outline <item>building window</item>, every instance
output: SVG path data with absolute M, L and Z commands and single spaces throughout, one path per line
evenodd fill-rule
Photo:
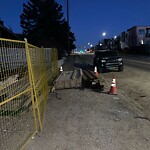
M 144 35 L 145 34 L 145 30 L 143 29 L 139 29 L 138 31 L 140 35 Z
M 150 37 L 150 28 L 146 28 L 146 37 Z

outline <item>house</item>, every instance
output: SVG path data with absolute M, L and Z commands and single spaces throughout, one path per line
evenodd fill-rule
M 121 45 L 120 44 L 121 48 L 121 49 L 126 50 L 124 49 L 129 49 L 128 40 L 128 32 L 125 31 L 121 33 L 120 43 Z
M 1 19 L 0 21 L 0 38 L 4 38 L 18 40 L 22 40 L 22 39 L 10 30 L 4 26 L 4 23 Z
M 137 49 L 141 51 L 144 51 L 150 53 L 150 26 L 135 26 L 131 28 L 126 31 L 121 33 L 121 48 L 124 49 L 135 49 L 135 50 Z

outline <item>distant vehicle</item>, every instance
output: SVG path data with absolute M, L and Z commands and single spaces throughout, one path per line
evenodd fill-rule
M 123 61 L 122 57 L 120 57 L 116 51 L 112 50 L 98 50 L 100 51 L 96 51 L 94 55 L 93 65 L 96 66 L 97 66 L 97 68 L 99 72 L 103 72 L 104 70 L 108 70 L 117 69 L 119 71 L 123 71 L 124 67 L 123 66 Z

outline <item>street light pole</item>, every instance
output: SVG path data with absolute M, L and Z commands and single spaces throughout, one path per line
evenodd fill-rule
M 69 26 L 69 0 L 67 0 L 67 20 Z
M 102 43 L 103 47 L 106 46 L 105 42 L 106 32 L 103 32 L 102 35 L 103 39 Z M 101 45 L 100 44 L 100 46 L 101 46 Z
M 68 39 L 67 44 L 68 42 L 67 46 L 68 44 L 68 52 L 70 52 L 70 47 L 69 38 L 69 34 L 70 30 L 69 27 L 70 29 L 69 24 L 69 0 L 67 0 L 67 20 L 68 32 Z

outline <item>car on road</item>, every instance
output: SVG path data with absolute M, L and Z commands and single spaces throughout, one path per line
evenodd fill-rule
M 103 71 L 108 70 L 117 69 L 119 71 L 123 71 L 124 67 L 123 66 L 123 61 L 122 56 L 121 58 L 115 50 L 97 50 L 99 51 L 95 51 L 93 63 L 94 66 L 96 66 L 98 71 L 101 72 L 105 72 Z

